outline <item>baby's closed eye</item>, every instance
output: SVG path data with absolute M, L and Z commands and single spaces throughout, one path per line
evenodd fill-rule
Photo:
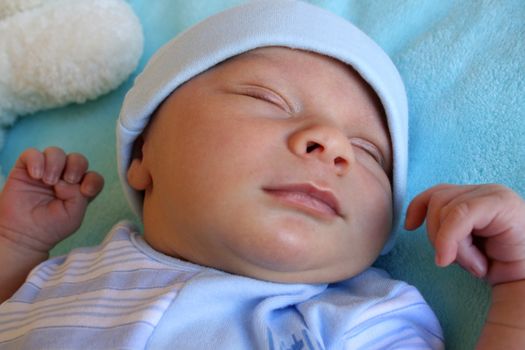
M 244 95 L 258 99 L 272 104 L 283 110 L 288 113 L 292 113 L 292 109 L 286 100 L 278 93 L 269 88 L 257 85 L 243 85 L 240 89 L 240 93 Z
M 385 167 L 385 160 L 381 152 L 377 146 L 373 143 L 362 138 L 353 137 L 355 138 L 350 138 L 350 142 L 352 146 L 356 146 L 360 150 L 365 151 L 363 152 L 375 160 L 381 167 Z

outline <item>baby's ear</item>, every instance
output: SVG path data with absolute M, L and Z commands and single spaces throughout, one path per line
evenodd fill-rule
M 138 191 L 144 191 L 150 186 L 152 181 L 150 173 L 145 163 L 143 155 L 144 139 L 141 135 L 135 142 L 133 146 L 131 163 L 128 169 L 127 174 L 127 180 L 131 187 Z
M 150 187 L 151 183 L 151 176 L 142 159 L 135 158 L 133 159 L 127 172 L 127 179 L 130 186 L 134 189 L 138 191 L 143 191 Z

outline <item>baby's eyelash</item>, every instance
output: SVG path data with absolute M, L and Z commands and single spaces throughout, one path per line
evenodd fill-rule
M 360 148 L 366 152 L 373 158 L 378 162 L 381 167 L 384 167 L 385 163 L 384 157 L 382 155 L 379 149 L 372 143 L 363 139 L 359 138 L 353 138 L 349 140 L 351 144 L 356 146 Z
M 275 92 L 267 88 L 260 86 L 244 86 L 242 93 L 248 96 L 266 101 L 273 104 L 287 112 L 291 114 L 292 110 L 291 107 L 285 99 Z

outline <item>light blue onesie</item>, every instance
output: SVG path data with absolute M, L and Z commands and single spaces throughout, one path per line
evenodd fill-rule
M 432 311 L 415 288 L 404 283 L 390 279 L 385 272 L 372 268 L 351 279 L 335 284 L 277 284 L 234 275 L 182 261 L 154 251 L 128 223 L 123 222 L 114 227 L 100 247 L 75 249 L 68 256 L 56 258 L 43 263 L 33 270 L 26 282 L 14 296 L 0 306 L 0 349 L 22 348 L 55 349 L 83 348 L 94 349 L 165 349 L 266 349 L 270 350 L 329 349 L 379 349 L 390 348 L 415 349 L 443 349 L 443 340 L 440 326 Z

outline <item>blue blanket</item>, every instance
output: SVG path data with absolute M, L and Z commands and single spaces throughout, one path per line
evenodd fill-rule
M 312 2 L 335 12 L 351 20 L 371 36 L 390 54 L 404 78 L 408 92 L 411 118 L 410 143 L 409 198 L 437 183 L 503 183 L 525 197 L 525 23 L 525 3 L 521 0 L 482 0 L 478 1 L 432 0 L 373 0 L 369 1 L 347 0 L 317 0 Z M 92 167 L 106 177 L 105 191 L 92 204 L 79 231 L 54 249 L 53 255 L 65 253 L 73 247 L 98 243 L 117 220 L 125 218 L 136 220 L 125 202 L 116 174 L 114 126 L 122 100 L 132 81 L 133 76 L 117 90 L 92 102 L 39 113 L 20 119 L 7 133 L 4 147 L 0 154 L 0 166 L 6 171 L 11 168 L 19 154 L 27 147 L 45 148 L 50 145 L 60 146 L 67 150 L 85 153 L 89 157 Z M 472 349 L 483 322 L 489 301 L 490 291 L 484 282 L 475 279 L 455 266 L 444 269 L 434 267 L 432 250 L 423 228 L 411 233 L 401 230 L 396 248 L 376 263 L 395 277 L 416 285 L 437 313 L 444 329 L 448 349 Z M 138 72 L 155 50 L 181 30 L 215 12 L 242 2 L 238 0 L 195 1 L 177 0 L 129 0 L 145 27 L 145 51 Z

